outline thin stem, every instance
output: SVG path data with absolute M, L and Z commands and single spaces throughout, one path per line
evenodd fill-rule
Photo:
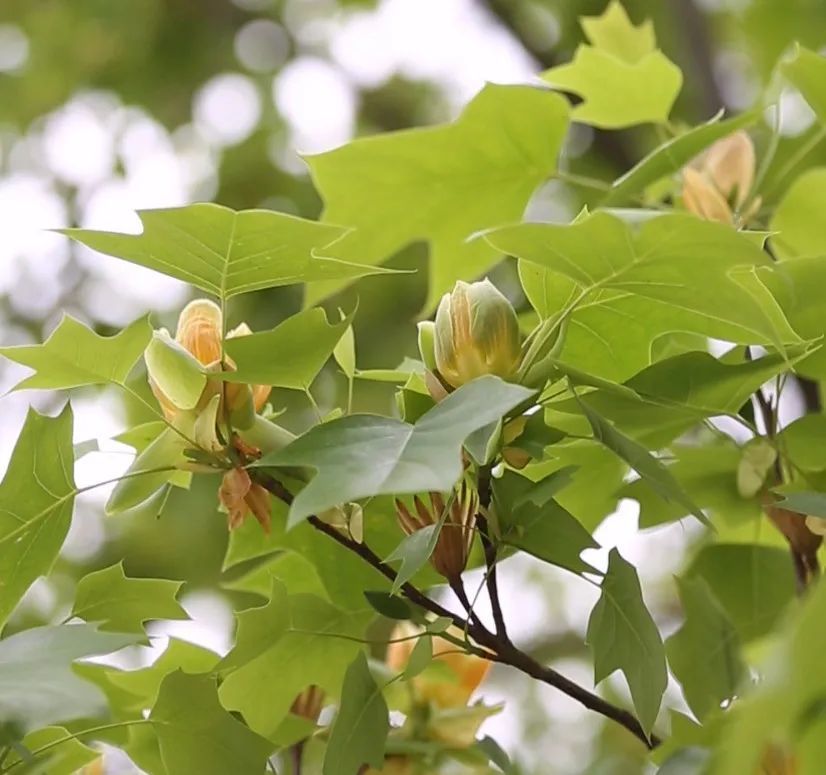
M 479 650 L 467 643 L 468 651 L 491 661 L 510 666 L 561 691 L 587 708 L 619 723 L 634 735 L 650 749 L 657 747 L 661 741 L 656 735 L 648 736 L 634 715 L 580 686 L 555 670 L 542 665 L 530 656 L 476 622 L 462 618 L 430 598 L 407 581 L 400 588 L 402 593 L 409 601 L 438 616 L 447 618 L 459 629 L 463 630 L 477 643 L 485 648 Z M 358 555 L 391 582 L 396 580 L 396 572 L 379 558 L 366 543 L 358 543 L 312 514 L 307 520 L 313 528 L 323 533 L 340 545 Z M 281 482 L 259 469 L 250 469 L 251 476 L 271 493 L 288 505 L 292 503 L 293 496 Z
M 96 734 L 103 731 L 137 725 L 153 723 L 150 719 L 141 719 L 116 722 L 85 729 L 50 742 L 32 751 L 30 756 L 35 757 L 57 746 L 78 738 Z M 25 762 L 21 759 L 5 769 L 0 769 L 0 772 L 5 773 L 10 772 Z
M 304 386 L 303 390 L 309 401 L 314 411 L 319 422 L 323 422 L 323 415 L 321 411 L 320 407 L 308 386 Z

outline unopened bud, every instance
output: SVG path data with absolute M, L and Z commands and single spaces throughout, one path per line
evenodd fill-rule
M 450 581 L 457 580 L 465 569 L 473 541 L 476 516 L 479 506 L 479 498 L 476 490 L 463 481 L 446 502 L 442 494 L 434 492 L 429 494 L 430 504 L 426 504 L 418 495 L 414 497 L 414 513 L 400 500 L 396 500 L 396 509 L 398 520 L 405 533 L 409 535 L 430 525 L 437 524 L 443 519 L 442 526 L 430 561 L 435 570 Z
M 733 224 L 733 213 L 725 198 L 700 172 L 687 167 L 683 172 L 683 181 L 682 198 L 686 209 L 703 219 L 728 224 Z
M 176 340 L 204 366 L 220 360 L 222 351 L 222 315 L 220 307 L 212 301 L 204 299 L 199 299 L 191 302 L 184 307 L 179 317 L 176 335 Z
M 322 709 L 324 697 L 324 690 L 315 685 L 311 685 L 296 697 L 291 707 L 292 713 L 314 723 L 316 722 Z
M 443 296 L 438 307 L 435 323 L 435 361 L 440 374 L 452 387 L 458 387 L 478 377 L 489 374 L 508 379 L 513 377 L 519 365 L 520 353 L 520 334 L 516 313 L 508 300 L 488 279 L 470 284 L 458 280 L 452 292 Z
M 744 204 L 751 190 L 754 180 L 756 163 L 754 145 L 746 131 L 740 130 L 714 143 L 709 149 L 701 166 L 723 197 L 738 209 Z

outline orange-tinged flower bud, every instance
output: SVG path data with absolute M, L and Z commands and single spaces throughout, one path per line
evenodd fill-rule
M 700 172 L 687 167 L 683 172 L 683 182 L 682 197 L 686 209 L 703 219 L 728 224 L 733 224 L 733 213 L 726 200 L 713 184 L 706 179 Z
M 465 707 L 473 694 L 485 678 L 490 667 L 490 662 L 475 655 L 460 651 L 458 646 L 439 636 L 433 636 L 433 657 L 448 668 L 455 677 L 453 680 L 444 678 L 437 673 L 430 674 L 426 671 L 411 680 L 415 696 L 423 702 L 429 702 L 441 709 Z M 386 655 L 386 662 L 391 669 L 401 672 L 405 668 L 417 641 L 412 637 L 424 631 L 408 622 L 401 622 L 393 631 Z M 448 631 L 457 638 L 463 638 L 464 634 L 456 628 L 452 628 Z
M 415 515 L 402 501 L 397 499 L 395 504 L 398 520 L 405 533 L 409 535 L 430 525 L 436 524 L 442 519 L 442 515 L 447 512 L 434 550 L 429 560 L 437 571 L 450 581 L 457 580 L 465 569 L 472 545 L 479 502 L 478 492 L 464 481 L 447 500 L 439 493 L 433 492 L 429 494 L 430 505 L 426 504 L 418 495 L 413 498 Z
M 754 180 L 756 163 L 754 146 L 748 134 L 744 130 L 740 130 L 714 143 L 709 149 L 703 160 L 702 167 L 719 192 L 738 209 L 744 204 L 751 190 Z
M 324 692 L 319 686 L 311 685 L 297 696 L 292 705 L 291 712 L 314 723 L 316 722 L 323 706 Z
M 452 387 L 458 387 L 482 375 L 491 374 L 506 379 L 512 378 L 518 368 L 520 357 L 520 333 L 516 313 L 508 300 L 488 279 L 470 284 L 458 280 L 452 292 L 442 296 L 436 315 L 434 333 L 435 361 L 440 374 Z
M 176 334 L 176 340 L 202 364 L 207 365 L 220 360 L 222 349 L 222 315 L 220 307 L 212 301 L 204 299 L 198 299 L 187 304 L 180 314 Z

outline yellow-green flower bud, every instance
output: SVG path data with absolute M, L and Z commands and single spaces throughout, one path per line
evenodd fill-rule
M 507 299 L 488 279 L 470 284 L 458 280 L 452 292 L 443 296 L 437 311 L 435 323 L 435 357 L 438 370 L 443 379 L 453 387 L 458 387 L 480 376 L 489 374 L 508 379 L 514 376 L 520 361 L 520 338 L 518 322 L 515 311 Z

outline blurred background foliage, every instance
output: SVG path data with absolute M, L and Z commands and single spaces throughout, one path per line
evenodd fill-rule
M 133 210 L 209 199 L 238 209 L 266 207 L 316 218 L 323 207 L 298 153 L 324 151 L 353 137 L 449 120 L 485 81 L 529 81 L 534 73 L 570 58 L 581 37 L 578 16 L 600 14 L 606 0 L 108 0 L 4 0 L 0 5 L 0 328 L 4 345 L 43 340 L 65 310 L 107 334 L 149 310 L 156 324 L 171 326 L 189 291 L 180 284 L 93 254 L 43 229 L 72 225 L 118 230 L 137 228 Z M 230 636 L 229 603 L 247 605 L 256 598 L 241 592 L 216 596 L 226 540 L 225 523 L 215 509 L 214 489 L 204 485 L 190 498 L 176 493 L 161 509 L 104 522 L 101 493 L 82 498 L 73 531 L 53 580 L 36 585 L 17 617 L 16 627 L 62 618 L 76 577 L 123 558 L 128 575 L 155 575 L 188 581 L 185 602 L 197 622 L 177 632 L 221 648 Z M 744 110 L 770 84 L 775 61 L 796 40 L 816 50 L 826 45 L 826 3 L 810 0 L 625 0 L 632 19 L 653 18 L 660 46 L 683 70 L 686 83 L 674 114 L 677 122 L 698 123 L 722 108 Z M 618 728 L 603 727 L 565 699 L 494 670 L 486 693 L 513 703 L 490 727 L 530 772 L 576 773 L 631 773 L 640 770 L 638 746 Z M 502 583 L 519 639 L 584 683 L 592 680 L 582 662 L 582 631 L 594 597 L 551 570 L 540 573 L 531 561 L 509 563 Z M 329 310 L 360 304 L 354 331 L 360 368 L 389 367 L 415 352 L 415 325 L 426 292 L 426 246 L 413 244 L 391 259 L 391 264 L 419 272 L 362 281 L 327 303 Z M 661 623 L 673 618 L 669 574 L 682 565 L 688 535 L 678 525 L 649 538 L 635 533 L 635 505 L 613 539 L 640 568 L 647 596 Z M 643 156 L 657 139 L 648 127 L 607 134 L 579 126 L 568 139 L 565 163 L 569 172 L 612 180 Z M 91 391 L 78 400 L 78 439 L 110 436 L 141 417 L 139 407 L 124 404 L 119 396 Z M 255 329 L 269 328 L 302 306 L 299 288 L 252 293 L 231 305 L 231 326 L 244 319 Z M 588 192 L 553 181 L 538 192 L 528 211 L 533 217 L 567 220 L 588 202 Z M 63 396 L 24 394 L 4 400 L 0 464 L 6 460 L 28 402 L 47 410 L 60 406 Z M 811 117 L 795 95 L 783 95 L 790 103 L 783 115 L 776 167 L 811 128 Z M 358 385 L 355 409 L 392 412 L 392 390 L 384 385 Z M 330 366 L 313 387 L 322 408 L 333 408 L 344 383 Z M 275 393 L 274 406 L 293 408 L 290 421 L 296 431 L 312 417 L 304 396 Z M 525 310 L 512 265 L 495 269 L 497 283 Z M 89 482 L 105 478 L 112 464 L 93 454 L 83 460 Z M 17 374 L 4 362 L 0 389 L 12 385 Z M 769 140 L 768 122 L 754 132 L 758 145 Z

